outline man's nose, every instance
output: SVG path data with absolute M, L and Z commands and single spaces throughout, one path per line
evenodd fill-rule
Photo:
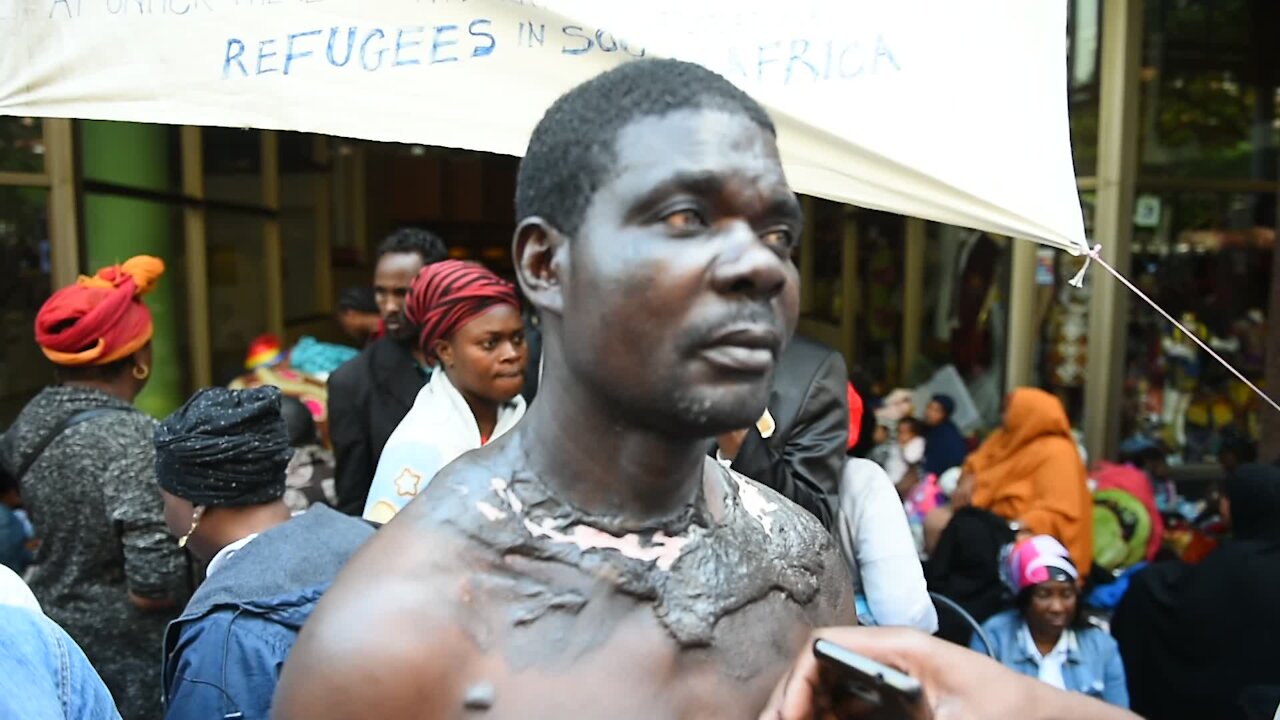
M 722 250 L 712 270 L 712 282 L 716 290 L 725 294 L 738 294 L 758 299 L 771 299 L 781 293 L 788 280 L 786 265 L 788 261 L 778 250 L 767 245 L 745 221 L 737 221 L 725 231 Z

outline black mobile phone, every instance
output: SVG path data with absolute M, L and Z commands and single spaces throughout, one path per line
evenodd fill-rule
M 865 718 L 872 720 L 926 720 L 931 714 L 925 701 L 923 689 L 917 680 L 902 672 L 851 651 L 827 640 L 815 640 L 813 651 L 822 668 L 824 682 L 836 692 L 835 706 L 845 711 L 838 713 L 840 717 Z

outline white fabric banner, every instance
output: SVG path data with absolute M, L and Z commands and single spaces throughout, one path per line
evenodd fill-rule
M 694 61 L 716 70 L 763 102 L 774 117 L 789 180 L 797 191 L 841 201 L 1036 240 L 1076 252 L 1087 249 L 1069 145 L 1066 80 L 1066 0 L 493 0 L 0 0 L 0 114 L 264 128 L 522 154 L 532 128 L 555 97 L 584 79 L 634 57 L 664 56 Z

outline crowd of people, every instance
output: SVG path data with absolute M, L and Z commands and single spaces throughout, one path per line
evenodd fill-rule
M 158 423 L 132 407 L 156 364 L 146 295 L 164 275 L 161 259 L 137 256 L 53 293 L 38 315 L 34 340 L 57 370 L 57 381 L 34 397 L 0 440 L 0 672 L 0 716 L 84 719 L 446 717 L 869 717 L 865 691 L 851 702 L 848 678 L 814 658 L 812 643 L 821 638 L 912 675 L 924 691 L 912 717 L 1125 717 L 1270 718 L 1280 703 L 1280 662 L 1270 650 L 1280 634 L 1280 466 L 1243 465 L 1228 480 L 1222 513 L 1235 535 L 1199 564 L 1152 562 L 1164 549 L 1154 458 L 1087 468 L 1057 397 L 1028 387 L 1009 394 L 1001 426 L 978 444 L 954 424 L 955 399 L 942 393 L 885 425 L 866 422 L 878 400 L 856 392 L 841 354 L 796 335 L 799 276 L 791 259 L 804 220 L 778 160 L 773 122 L 757 103 L 718 75 L 689 63 L 645 59 L 608 71 L 561 96 L 536 127 L 518 173 L 514 259 L 518 286 L 476 263 L 449 259 L 445 241 L 424 229 L 397 229 L 378 248 L 371 288 L 343 292 L 337 317 L 353 351 L 263 339 L 251 349 L 247 375 L 228 386 L 203 389 Z

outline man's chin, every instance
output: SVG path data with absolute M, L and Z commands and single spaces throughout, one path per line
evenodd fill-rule
M 745 387 L 730 389 L 723 388 L 711 389 L 703 393 L 690 393 L 676 402 L 677 422 L 694 437 L 709 437 L 753 427 L 765 412 L 768 396 L 768 385 L 764 383 L 762 387 Z

